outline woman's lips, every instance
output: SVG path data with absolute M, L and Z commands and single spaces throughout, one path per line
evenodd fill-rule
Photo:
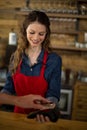
M 33 44 L 38 44 L 40 42 L 36 41 L 32 41 Z

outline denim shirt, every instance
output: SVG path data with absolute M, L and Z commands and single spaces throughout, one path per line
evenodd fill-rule
M 60 56 L 53 52 L 51 53 L 49 53 L 48 56 L 46 64 L 46 67 L 44 75 L 45 78 L 48 83 L 48 89 L 46 94 L 46 98 L 47 98 L 52 101 L 54 102 L 58 101 L 60 97 L 61 81 L 61 71 L 62 61 Z M 37 62 L 37 63 L 32 66 L 30 66 L 29 62 L 30 62 L 26 54 L 23 54 L 21 68 L 21 73 L 25 74 L 23 75 L 32 76 L 36 76 L 40 75 L 41 65 L 42 67 L 43 61 L 44 50 L 43 49 L 38 57 Z M 10 94 L 15 94 L 14 84 L 10 72 L 8 72 L 7 77 L 7 79 L 4 87 L 1 92 L 3 93 L 4 92 Z

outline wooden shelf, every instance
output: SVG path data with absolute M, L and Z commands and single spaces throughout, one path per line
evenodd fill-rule
M 64 31 L 66 30 L 62 31 L 52 31 L 52 34 L 68 34 L 73 35 L 77 35 L 80 34 L 78 33 L 82 31 Z
M 70 18 L 76 18 L 83 19 L 87 19 L 87 15 L 83 15 L 75 14 L 66 14 L 58 13 L 54 12 L 56 13 L 52 12 L 46 12 L 49 17 L 55 17 L 53 18 L 57 17 L 55 18 L 60 17 L 67 18 L 65 17 Z M 25 11 L 18 11 L 17 14 L 22 15 L 28 15 L 28 13 L 32 10 L 27 10 Z
M 74 18 L 87 19 L 87 15 L 81 15 L 75 14 L 77 15 L 73 14 L 64 14 L 52 13 L 47 13 L 48 16 L 53 17 L 60 17 L 67 18 L 65 17 L 70 18 Z
M 55 50 L 59 49 L 60 50 L 73 51 L 74 51 L 87 52 L 87 49 L 85 48 L 79 48 L 66 46 L 60 46 L 56 48 L 52 48 Z
M 65 17 L 70 18 L 76 18 L 83 19 L 87 19 L 87 15 L 75 14 L 69 14 L 63 13 L 51 12 L 47 12 L 46 10 L 46 14 L 50 17 L 54 17 L 52 18 L 56 17 L 60 17 L 67 18 Z M 28 13 L 32 11 L 32 9 L 28 9 L 27 11 L 27 9 L 19 8 L 15 8 L 14 10 L 10 9 L 11 10 L 6 9 L 2 10 L 4 9 L 0 9 L 0 13 L 5 12 L 11 13 L 15 13 L 21 15 L 28 15 Z

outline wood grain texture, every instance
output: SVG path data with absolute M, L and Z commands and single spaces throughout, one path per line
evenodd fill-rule
M 20 8 L 25 6 L 25 0 L 20 0 L 22 1 L 18 0 L 0 0 L 0 7 L 1 9 L 10 8 Z
M 11 28 L 14 28 L 15 31 L 18 35 L 19 37 L 19 30 L 20 24 L 22 20 L 23 18 L 24 20 L 24 15 L 19 14 L 21 15 L 16 14 L 17 10 L 15 9 L 20 8 L 24 8 L 26 4 L 25 5 L 25 0 L 14 0 L 16 1 L 10 0 L 0 0 L 0 37 L 4 39 L 5 39 L 6 37 L 8 42 L 8 37 L 9 33 L 11 30 Z M 79 52 L 59 50 L 55 51 L 62 57 L 62 61 L 63 65 L 65 68 L 69 68 L 77 72 L 79 70 L 87 72 L 87 55 L 86 51 L 84 52 Z M 66 47 L 71 46 L 71 47 L 74 46 L 74 42 L 77 34 L 71 34 L 70 32 L 70 36 L 68 33 L 67 35 L 63 34 L 53 34 L 53 36 L 51 38 L 51 42 L 52 46 L 57 48 L 58 46 L 62 46 L 61 45 Z M 87 18 L 85 19 L 81 19 L 81 15 L 79 19 L 79 25 L 78 27 L 81 32 L 83 32 L 83 37 L 80 32 L 80 34 L 78 38 L 79 41 L 84 41 L 84 31 L 86 31 L 87 33 Z M 53 30 L 55 31 L 57 27 L 57 31 L 60 27 L 58 23 L 57 25 L 57 21 L 56 23 L 51 21 L 51 29 L 55 29 Z M 35 5 L 36 6 L 39 6 L 39 4 L 41 4 L 41 1 L 39 1 L 40 3 L 38 4 L 37 4 L 35 0 L 31 0 L 33 1 L 30 1 L 30 5 L 33 9 Z M 54 17 L 56 17 L 56 13 L 55 12 Z M 42 6 L 46 4 L 44 2 Z M 61 15 L 58 17 L 61 18 Z M 48 6 L 47 3 L 46 6 Z M 65 26 L 64 24 L 63 28 Z M 70 17 L 71 19 L 71 14 Z M 64 31 L 63 29 L 62 32 Z M 67 18 L 66 16 L 65 18 Z M 68 31 L 67 29 L 66 31 Z
M 26 115 L 21 114 L 13 113 L 4 112 L 0 111 L 0 129 L 3 130 L 13 130 L 11 129 L 17 130 L 21 129 L 22 130 L 26 130 L 24 129 L 29 130 L 78 130 L 76 129 L 81 130 L 86 130 L 87 128 L 87 123 L 85 122 L 70 120 L 66 120 L 60 119 L 55 123 L 50 122 L 46 123 L 41 123 L 34 121 L 36 120 L 30 119 L 32 120 L 28 119 L 27 119 Z
M 75 120 L 86 121 L 87 123 L 87 83 L 77 82 L 75 86 L 74 87 L 74 96 L 73 100 L 72 115 L 72 119 Z

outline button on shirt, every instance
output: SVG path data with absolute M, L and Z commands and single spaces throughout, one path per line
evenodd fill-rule
M 53 53 L 49 53 L 48 56 L 47 60 L 46 67 L 44 75 L 45 78 L 48 83 L 48 90 L 46 94 L 46 98 L 50 99 L 50 100 L 55 102 L 59 100 L 60 96 L 61 82 L 61 71 L 62 61 L 60 56 L 55 53 L 51 52 Z M 30 62 L 26 54 L 23 54 L 21 68 L 21 73 L 22 73 L 27 76 L 36 76 L 40 75 L 40 71 L 42 66 L 43 63 L 44 65 L 43 60 L 44 50 L 42 50 L 37 60 L 37 63 L 32 66 L 30 66 L 29 62 Z M 4 87 L 1 92 L 3 93 L 4 92 L 10 94 L 15 94 L 14 84 L 10 72 L 8 72 L 7 77 L 6 83 Z

